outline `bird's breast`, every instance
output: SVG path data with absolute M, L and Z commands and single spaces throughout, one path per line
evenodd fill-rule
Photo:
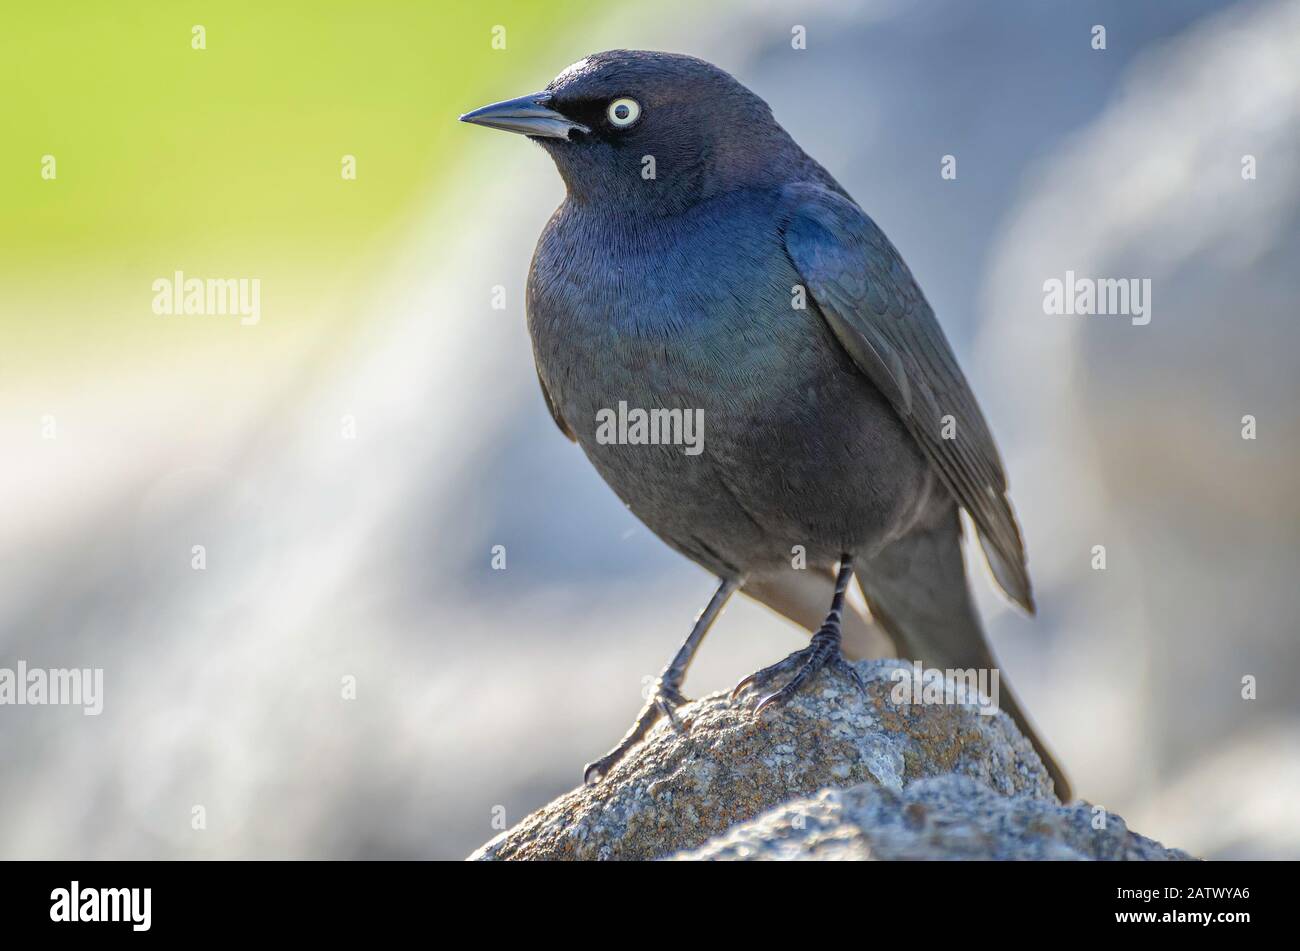
M 775 218 L 774 197 L 759 195 L 720 200 L 696 212 L 663 221 L 629 224 L 562 207 L 542 235 L 529 276 L 528 317 L 540 371 L 556 400 L 580 404 L 598 394 L 605 400 L 627 393 L 680 398 L 711 392 L 729 381 L 740 382 L 765 368 L 792 362 L 817 319 L 807 309 L 799 310 L 798 277 L 784 252 Z

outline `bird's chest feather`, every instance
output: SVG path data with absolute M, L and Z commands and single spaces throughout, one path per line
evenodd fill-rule
M 544 232 L 529 275 L 528 321 L 540 373 L 560 411 L 585 447 L 595 434 L 599 414 L 625 403 L 628 409 L 702 411 L 720 439 L 755 413 L 772 414 L 784 400 L 802 398 L 801 387 L 824 376 L 826 352 L 808 346 L 811 337 L 825 332 L 814 312 L 800 307 L 799 280 L 782 247 L 773 212 L 759 197 L 714 206 L 658 225 L 629 228 L 584 217 L 581 212 L 561 209 Z

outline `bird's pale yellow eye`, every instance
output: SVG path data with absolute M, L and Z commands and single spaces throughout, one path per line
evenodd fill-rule
M 621 97 L 610 102 L 606 112 L 609 120 L 615 127 L 624 128 L 630 126 L 636 121 L 641 112 L 641 107 L 633 98 Z

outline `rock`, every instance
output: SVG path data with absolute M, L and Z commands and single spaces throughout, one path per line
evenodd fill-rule
M 782 805 L 715 838 L 697 850 L 676 854 L 677 860 L 1012 860 L 1191 860 L 1191 856 L 1128 830 L 1120 816 L 1106 814 L 1104 829 L 1094 829 L 1094 807 L 1080 801 L 1066 807 L 1046 798 L 1001 796 L 966 776 L 947 775 L 919 780 L 901 792 L 865 783 L 847 790 L 824 790 L 815 796 Z
M 1026 797 L 1057 808 L 1050 780 L 1032 748 L 1005 714 L 983 715 L 975 704 L 896 705 L 891 699 L 891 671 L 912 669 L 899 660 L 857 662 L 866 686 L 865 693 L 842 671 L 824 670 L 787 704 L 754 716 L 755 691 L 748 689 L 733 703 L 725 694 L 712 694 L 685 706 L 678 712 L 691 728 L 680 736 L 661 720 L 642 743 L 598 785 L 571 790 L 476 851 L 470 859 L 653 859 L 699 847 L 716 836 L 779 805 L 810 796 L 827 787 L 842 789 L 868 784 L 902 797 L 905 786 L 935 776 L 967 777 L 999 795 Z
M 843 671 L 825 670 L 787 704 L 754 716 L 755 691 L 749 689 L 735 701 L 716 693 L 684 706 L 678 713 L 690 730 L 678 735 L 663 721 L 598 785 L 573 789 L 474 852 L 470 859 L 699 859 L 722 860 L 801 859 L 1190 859 L 1188 855 L 1129 831 L 1123 820 L 1080 801 L 1063 807 L 1054 796 L 1051 780 L 1032 748 L 1005 713 L 983 714 L 976 703 L 896 704 L 891 697 L 899 670 L 911 674 L 911 666 L 898 660 L 857 662 L 865 692 Z

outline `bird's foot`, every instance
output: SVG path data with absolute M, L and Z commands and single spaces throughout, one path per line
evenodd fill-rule
M 777 677 L 794 671 L 794 675 L 784 686 L 762 698 L 755 708 L 755 715 L 761 714 L 764 709 L 786 702 L 817 672 L 829 664 L 846 672 L 861 690 L 865 691 L 865 686 L 856 668 L 844 658 L 841 648 L 841 636 L 838 624 L 827 622 L 814 634 L 808 647 L 794 652 L 781 661 L 760 670 L 741 680 L 730 694 L 734 700 L 744 688 L 752 685 L 761 687 Z
M 593 785 L 600 782 L 618 762 L 622 760 L 631 748 L 641 741 L 660 717 L 665 718 L 675 732 L 686 733 L 690 724 L 681 720 L 676 713 L 678 707 L 688 702 L 675 684 L 667 681 L 661 676 L 655 685 L 653 693 L 642 709 L 636 720 L 620 742 L 603 757 L 584 766 L 584 785 Z

